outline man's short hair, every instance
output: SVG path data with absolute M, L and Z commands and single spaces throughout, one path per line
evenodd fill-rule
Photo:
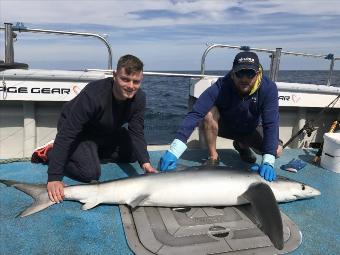
M 143 71 L 143 67 L 144 65 L 142 61 L 138 58 L 136 56 L 130 55 L 128 55 L 130 54 L 122 56 L 118 61 L 117 66 L 117 71 L 123 68 L 125 68 L 125 70 L 128 75 L 135 72 L 139 72 Z

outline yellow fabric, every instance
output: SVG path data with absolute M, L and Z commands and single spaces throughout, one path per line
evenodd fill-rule
M 250 95 L 254 94 L 256 92 L 260 85 L 262 80 L 263 71 L 261 65 L 259 68 L 259 73 L 256 80 L 254 85 L 252 89 L 249 94 Z

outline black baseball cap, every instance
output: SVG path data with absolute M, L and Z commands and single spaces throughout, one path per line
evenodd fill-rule
M 256 73 L 259 69 L 260 64 L 259 61 L 257 54 L 253 52 L 245 51 L 246 52 L 241 52 L 236 55 L 233 64 L 233 71 L 235 72 L 239 71 L 243 69 L 252 69 L 256 71 Z

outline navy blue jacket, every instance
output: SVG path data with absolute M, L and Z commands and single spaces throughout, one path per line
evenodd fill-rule
M 187 114 L 177 132 L 176 138 L 186 143 L 189 137 L 195 128 L 213 106 L 217 107 L 221 116 L 228 126 L 232 133 L 239 135 L 245 134 L 249 134 L 254 131 L 258 125 L 262 122 L 264 135 L 262 149 L 262 154 L 270 154 L 275 156 L 278 144 L 279 134 L 278 127 L 279 129 L 278 91 L 275 83 L 264 76 L 258 89 L 255 93 L 249 96 L 242 97 L 238 92 L 229 72 L 227 75 L 219 79 L 211 86 L 202 93 L 194 105 L 192 111 Z
M 89 83 L 76 97 L 64 105 L 58 125 L 58 131 L 53 148 L 53 156 L 49 162 L 48 175 L 49 181 L 56 180 L 61 180 L 63 176 L 63 171 L 71 151 L 72 147 L 76 145 L 77 141 L 87 139 L 95 141 L 99 147 L 109 147 L 114 145 L 116 137 L 117 131 L 123 124 L 128 123 L 128 129 L 136 154 L 137 159 L 141 165 L 146 162 L 150 162 L 147 150 L 147 145 L 144 136 L 144 116 L 146 101 L 145 93 L 140 88 L 133 98 L 122 102 L 117 102 L 113 96 L 112 88 L 113 82 L 113 78 L 104 79 Z

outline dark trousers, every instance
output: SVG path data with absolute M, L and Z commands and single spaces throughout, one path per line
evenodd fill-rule
M 253 132 L 245 134 L 239 134 L 231 131 L 230 129 L 222 118 L 220 118 L 219 123 L 219 125 L 218 136 L 236 141 L 236 142 L 240 142 L 245 146 L 250 147 L 258 154 L 262 154 L 263 133 L 263 129 L 261 125 L 257 126 L 257 127 Z M 281 140 L 279 140 L 279 144 L 283 144 Z
M 136 161 L 136 158 L 130 136 L 126 128 L 122 128 L 117 131 L 117 138 L 114 140 L 112 145 L 103 146 L 92 140 L 81 140 L 77 142 L 73 148 L 67 163 L 64 168 L 64 175 L 73 179 L 83 182 L 89 182 L 93 180 L 98 180 L 101 174 L 101 167 L 100 165 L 101 161 L 110 162 L 132 163 Z M 53 158 L 53 148 L 51 151 Z

